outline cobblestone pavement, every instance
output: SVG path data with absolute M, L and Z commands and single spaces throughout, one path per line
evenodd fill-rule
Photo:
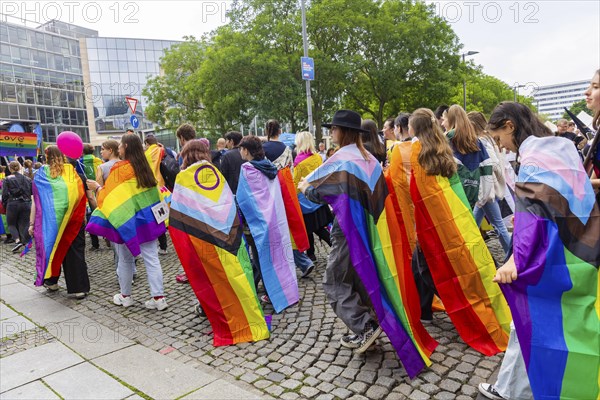
M 145 309 L 143 303 L 150 296 L 143 263 L 139 263 L 137 277 L 133 290 L 135 305 L 126 309 L 112 304 L 112 296 L 119 292 L 112 252 L 101 243 L 101 250 L 86 253 L 92 290 L 88 297 L 79 301 L 67 297 L 63 277 L 59 283 L 61 290 L 47 295 L 65 305 L 149 348 L 193 366 L 205 364 L 228 376 L 246 382 L 276 398 L 359 399 L 472 399 L 477 397 L 477 384 L 486 381 L 498 367 L 502 355 L 486 357 L 467 347 L 457 334 L 452 324 L 444 313 L 436 313 L 433 323 L 426 328 L 440 344 L 432 356 L 433 365 L 413 380 L 409 380 L 388 339 L 383 334 L 371 349 L 362 355 L 354 355 L 351 351 L 340 346 L 339 339 L 349 331 L 333 313 L 322 290 L 321 283 L 328 248 L 318 244 L 318 258 L 316 271 L 307 279 L 299 279 L 300 303 L 277 315 L 270 306 L 265 306 L 265 314 L 273 314 L 272 324 L 273 330 L 270 340 L 216 348 L 212 344 L 211 328 L 207 320 L 197 317 L 193 312 L 195 297 L 189 285 L 176 282 L 175 275 L 183 271 L 171 245 L 168 255 L 161 256 L 165 287 L 169 308 L 161 312 Z M 22 258 L 10 253 L 10 245 L 0 244 L 0 269 L 21 282 L 33 286 L 34 274 L 34 251 Z M 49 337 L 32 332 L 25 336 L 1 342 L 0 356 L 4 357 L 22 349 L 46 343 Z M 497 260 L 500 249 L 497 239 L 487 242 Z

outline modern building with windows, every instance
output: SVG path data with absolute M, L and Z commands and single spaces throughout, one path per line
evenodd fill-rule
M 50 21 L 41 25 L 28 21 L 8 22 L 7 17 L 0 14 L 0 119 L 40 121 L 44 142 L 55 142 L 57 134 L 66 130 L 73 131 L 82 137 L 83 141 L 97 146 L 110 136 L 118 136 L 131 127 L 130 118 L 132 114 L 126 101 L 127 96 L 138 100 L 135 113 L 141 123 L 137 130 L 153 129 L 153 124 L 143 115 L 147 100 L 141 93 L 149 78 L 159 74 L 159 62 L 164 50 L 179 42 L 144 39 L 112 38 L 100 37 L 97 31 L 58 21 Z
M 158 40 L 92 37 L 81 40 L 82 59 L 84 67 L 83 77 L 88 101 L 88 119 L 95 122 L 90 127 L 91 137 L 121 133 L 131 126 L 130 122 L 131 112 L 125 97 L 134 98 L 138 100 L 135 112 L 140 122 L 139 130 L 153 129 L 153 125 L 144 117 L 144 108 L 148 101 L 141 93 L 149 78 L 159 74 L 159 62 L 164 50 L 178 42 Z
M 62 27 L 58 24 L 47 23 L 34 28 L 0 21 L 0 119 L 21 120 L 40 120 L 43 136 L 45 142 L 54 142 L 61 131 L 70 130 L 80 135 L 84 141 L 89 141 L 88 122 L 86 113 L 79 41 L 79 37 L 87 35 L 97 35 L 97 32 L 77 27 Z
M 573 82 L 544 86 L 537 88 L 532 94 L 534 98 L 540 114 L 546 114 L 553 121 L 561 118 L 564 112 L 564 107 L 570 108 L 575 102 L 585 98 L 584 93 L 589 85 L 589 80 L 582 80 Z

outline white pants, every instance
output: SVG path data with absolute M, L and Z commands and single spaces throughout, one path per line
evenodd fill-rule
M 149 285 L 152 297 L 164 296 L 163 281 L 163 276 L 158 254 L 157 241 L 151 241 L 140 245 L 142 259 L 144 260 Z M 114 244 L 118 256 L 117 272 L 121 293 L 124 295 L 132 295 L 132 281 L 135 268 L 135 259 L 125 244 Z
M 510 325 L 510 329 L 511 327 L 508 345 L 500 369 L 497 381 L 493 386 L 503 398 L 513 400 L 532 400 L 533 396 L 529 382 L 526 368 L 518 340 L 513 321 Z

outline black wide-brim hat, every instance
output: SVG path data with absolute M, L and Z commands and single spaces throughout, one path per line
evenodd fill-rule
M 351 129 L 363 132 L 369 132 L 366 130 L 361 128 L 361 124 L 362 120 L 359 114 L 351 110 L 338 110 L 334 115 L 332 122 L 328 123 L 322 124 L 323 127 L 330 128 L 333 126 L 337 126 Z

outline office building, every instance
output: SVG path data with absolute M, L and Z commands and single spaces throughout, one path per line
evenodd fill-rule
M 582 80 L 573 82 L 543 86 L 536 89 L 532 94 L 536 105 L 540 114 L 546 114 L 553 121 L 560 119 L 565 111 L 564 107 L 570 108 L 574 102 L 581 100 L 585 98 L 584 92 L 589 87 L 589 80 Z

